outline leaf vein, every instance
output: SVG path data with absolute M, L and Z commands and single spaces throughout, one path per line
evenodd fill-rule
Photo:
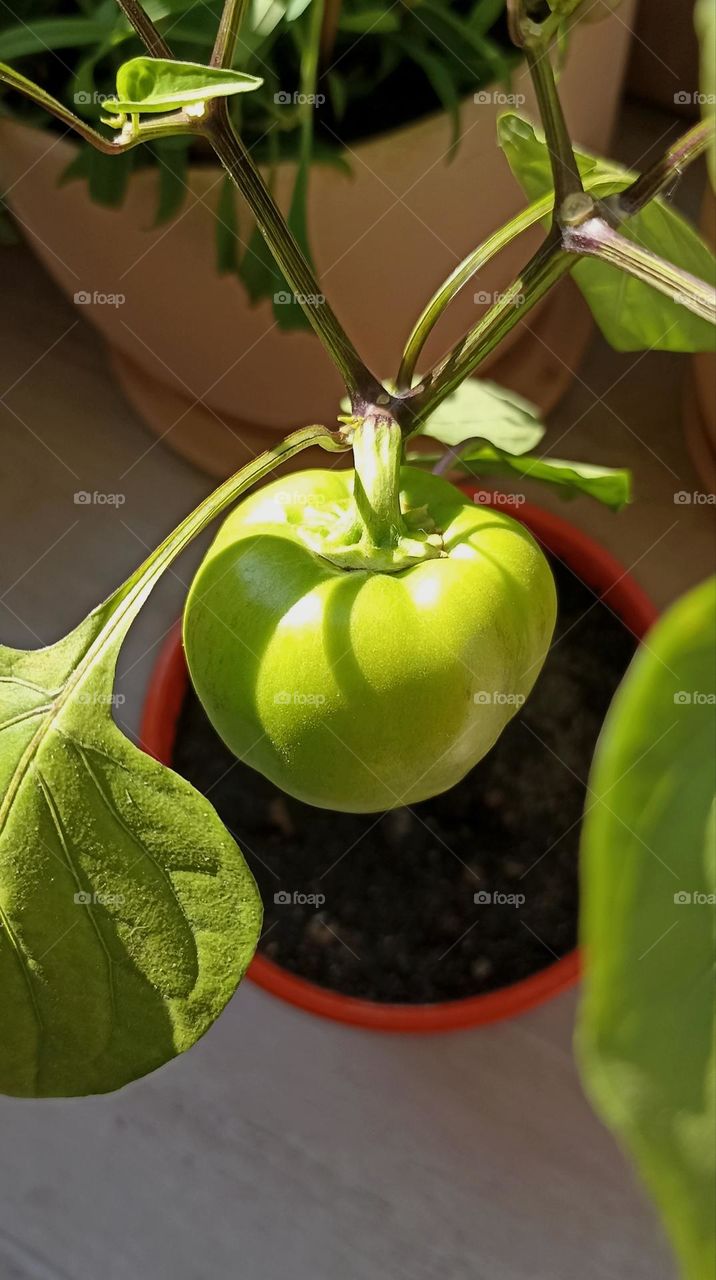
M 191 944 L 193 955 L 193 967 L 195 975 L 198 975 L 198 956 L 193 927 L 179 896 L 169 872 L 154 855 L 146 844 L 125 821 L 117 809 L 112 799 L 106 792 L 88 760 L 85 747 L 74 739 L 66 739 L 74 746 L 105 808 L 115 822 L 140 852 L 140 857 L 146 857 L 158 873 L 166 885 L 178 908 L 180 915 L 186 926 Z M 131 870 L 134 863 L 126 870 Z
M 47 704 L 27 709 L 21 712 L 0 724 L 0 732 L 41 714 L 51 710 L 52 703 Z
M 37 765 L 36 772 L 39 785 L 62 851 L 64 862 L 80 892 L 86 892 L 86 888 L 78 871 L 72 856 L 57 802 L 53 794 L 48 781 Z M 90 921 L 107 963 L 111 1016 L 114 1023 L 116 1016 L 116 998 L 114 968 L 115 964 L 93 911 L 88 909 Z

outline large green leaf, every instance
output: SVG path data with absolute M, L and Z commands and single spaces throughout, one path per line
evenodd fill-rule
M 101 1092 L 120 1087 L 194 1044 L 221 1011 L 246 969 L 257 940 L 262 912 L 255 887 L 239 850 L 208 803 L 185 782 L 130 744 L 112 720 L 112 685 L 118 649 L 131 617 L 119 597 L 101 607 L 58 645 L 33 653 L 0 648 L 0 900 L 0 969 L 3 998 L 3 1035 L 0 1053 L 0 1090 L 20 1096 L 50 1096 Z
M 627 1147 L 656 1200 L 688 1280 L 710 1280 L 716 1272 L 716 1040 L 714 987 L 716 874 L 714 838 L 714 784 L 716 729 L 716 578 L 684 596 L 657 625 L 634 660 L 608 714 L 592 770 L 582 842 L 583 939 L 587 964 L 578 1040 L 582 1076 L 598 1111 Z
M 545 427 L 541 424 L 536 407 L 521 396 L 487 380 L 467 378 L 456 391 L 446 398 L 421 427 L 419 432 L 452 447 L 478 437 L 512 454 L 523 454 L 536 447 L 544 435 Z
M 199 64 L 139 56 L 123 64 L 117 71 L 117 99 L 107 104 L 111 108 L 122 113 L 158 113 L 194 105 L 213 98 L 224 97 L 257 89 L 263 83 L 262 79 L 242 72 L 210 67 Z
M 557 488 L 561 498 L 570 499 L 581 495 L 590 497 L 617 511 L 631 500 L 631 476 L 629 471 L 579 462 L 562 460 L 549 457 L 539 457 L 526 453 L 516 456 L 498 448 L 488 442 L 477 440 L 461 449 L 450 465 L 450 470 L 478 478 L 497 474 L 516 475 L 523 479 L 534 480 Z M 408 454 L 408 462 L 425 466 L 441 461 L 439 455 L 416 452 Z
M 714 327 L 681 305 L 637 279 L 608 264 L 591 259 L 578 262 L 572 273 L 606 339 L 618 350 L 659 349 L 677 351 L 712 350 L 716 339 Z M 676 210 L 658 198 L 623 225 L 622 234 L 709 283 L 716 280 L 716 261 L 712 252 L 691 225 Z M 519 115 L 508 113 L 498 120 L 498 137 L 512 170 L 530 200 L 536 200 L 552 190 L 551 170 L 544 135 Z M 635 176 L 613 162 L 577 151 L 577 159 L 586 190 L 600 198 L 623 190 Z
M 30 652 L 0 647 L 0 985 L 3 991 L 0 1091 L 18 1096 L 56 1096 L 106 1092 L 145 1074 L 191 1046 L 206 1031 L 233 993 L 254 951 L 262 918 L 257 890 L 239 849 L 208 802 L 183 780 L 128 742 L 113 720 L 113 684 L 117 655 L 128 629 L 157 580 L 188 542 L 252 483 L 307 445 L 334 441 L 322 428 L 309 428 L 296 434 L 222 485 L 172 533 L 130 580 L 64 639 L 46 649 Z

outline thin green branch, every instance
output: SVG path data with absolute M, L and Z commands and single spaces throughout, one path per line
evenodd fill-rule
M 716 324 L 716 289 L 710 285 L 618 233 L 602 218 L 594 217 L 576 227 L 565 228 L 563 242 L 565 249 L 569 252 L 598 258 L 643 281 L 707 321 Z
M 168 537 L 157 547 L 119 591 L 126 591 L 125 601 L 139 595 L 141 602 L 147 597 L 156 581 L 182 550 L 218 516 L 249 488 L 256 484 L 278 466 L 310 446 L 319 446 L 332 452 L 348 450 L 349 446 L 339 433 L 330 431 L 323 426 L 310 426 L 292 433 L 272 449 L 261 454 L 221 484 L 192 511 Z
M 228 68 L 232 66 L 239 36 L 248 8 L 249 0 L 225 0 L 225 2 L 210 61 L 212 67 Z
M 460 275 L 473 254 L 453 274 L 458 279 L 454 288 L 451 277 L 434 296 L 412 332 L 400 372 L 403 394 L 392 408 L 397 417 L 413 431 L 481 362 L 557 279 L 571 271 L 575 256 L 590 252 L 635 275 L 704 318 L 714 322 L 714 292 L 709 285 L 619 236 L 606 218 L 616 223 L 633 215 L 674 182 L 685 168 L 707 150 L 714 136 L 714 121 L 704 121 L 694 126 L 666 151 L 663 157 L 619 195 L 599 203 L 605 218 L 594 218 L 594 202 L 579 188 L 554 205 L 557 215 L 551 235 L 507 292 L 412 391 L 407 391 L 406 369 L 411 378 L 415 361 L 442 309 L 437 300 L 454 296 L 460 286 Z M 540 38 L 540 27 L 525 15 L 520 0 L 509 0 L 511 26 L 516 43 L 533 43 L 536 49 Z M 598 246 L 589 237 L 589 224 L 597 225 L 616 238 L 608 239 L 600 233 Z M 518 307 L 513 301 L 521 286 L 526 293 L 525 303 Z M 490 241 L 474 251 L 477 256 Z
M 553 69 L 546 49 L 533 50 L 528 46 L 525 51 L 527 63 L 537 98 L 539 111 L 550 159 L 555 197 L 554 203 L 556 215 L 568 197 L 583 192 L 583 186 L 556 85 Z
M 621 221 L 634 215 L 660 193 L 670 189 L 681 176 L 685 168 L 707 151 L 716 133 L 716 122 L 713 118 L 697 123 L 668 148 L 662 157 L 621 193 L 609 198 L 603 202 L 604 207 Z
M 258 226 L 297 300 L 342 376 L 355 412 L 361 413 L 369 402 L 387 403 L 389 398 L 380 383 L 367 369 L 324 296 L 309 264 L 245 146 L 236 132 L 222 99 L 220 106 L 203 131 L 224 167 L 251 209 Z
M 174 56 L 169 46 L 151 19 L 146 13 L 137 0 L 117 0 L 117 3 L 135 32 L 139 37 L 150 55 L 157 58 L 172 59 Z
M 106 138 L 43 89 L 10 67 L 0 63 L 0 81 L 10 86 L 41 107 L 71 129 L 98 150 L 106 154 L 118 154 L 130 149 L 143 139 L 130 140 Z
M 568 196 L 583 192 L 583 185 L 560 101 L 549 53 L 552 42 L 559 29 L 561 21 L 559 12 L 556 7 L 551 10 L 544 4 L 530 4 L 528 0 L 508 0 L 509 29 L 513 42 L 523 49 L 536 96 L 549 154 L 555 194 L 555 216 Z M 536 21 L 532 15 L 533 11 L 539 15 Z
M 434 294 L 422 313 L 412 331 L 406 345 L 397 378 L 398 391 L 405 391 L 410 388 L 421 352 L 430 333 L 449 303 L 497 253 L 517 236 L 550 214 L 554 202 L 551 194 L 533 203 L 486 239 L 463 260 Z
M 477 324 L 425 378 L 392 408 L 395 415 L 412 432 L 477 368 L 482 361 L 560 278 L 568 273 L 574 264 L 572 256 L 564 251 L 559 236 L 552 231 L 521 273 Z

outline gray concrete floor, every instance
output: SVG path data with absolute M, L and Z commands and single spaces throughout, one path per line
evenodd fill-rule
M 432 1038 L 383 1037 L 313 1020 L 246 983 L 210 1033 L 190 1052 L 150 1077 L 109 1098 L 38 1103 L 0 1099 L 4 1155 L 0 1172 L 0 1274 L 16 1280 L 215 1280 L 234 1273 L 250 1280 L 575 1280 L 666 1280 L 675 1273 L 655 1218 L 623 1157 L 585 1103 L 573 1064 L 571 1042 L 576 996 L 569 994 L 518 1020 L 482 1030 Z M 1 542 L 0 633 L 7 644 L 32 647 L 57 639 L 118 583 L 209 488 L 211 483 L 150 438 L 111 381 L 104 352 L 78 313 L 61 297 L 25 249 L 0 250 L 0 494 Z M 712 507 L 675 504 L 674 492 L 702 490 L 683 445 L 682 410 L 686 361 L 670 355 L 618 356 L 596 336 L 567 396 L 550 419 L 549 447 L 554 454 L 632 466 L 637 490 L 634 506 L 617 517 L 582 499 L 567 508 L 532 485 L 528 496 L 565 514 L 606 543 L 661 607 L 714 568 Z M 134 731 L 158 642 L 179 611 L 200 548 L 196 545 L 156 591 L 124 646 L 117 688 L 127 697 L 119 716 Z M 624 157 L 640 155 L 670 122 L 634 111 L 618 144 Z M 75 505 L 77 490 L 124 492 L 122 508 Z M 699 185 L 687 183 L 685 198 L 695 208 Z

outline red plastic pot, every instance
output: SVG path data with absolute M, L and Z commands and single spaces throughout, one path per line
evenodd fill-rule
M 434 1004 L 411 1005 L 379 1003 L 347 996 L 326 989 L 293 974 L 258 953 L 252 962 L 247 975 L 254 983 L 278 997 L 313 1014 L 373 1030 L 400 1032 L 439 1032 L 477 1026 L 511 1017 L 533 1008 L 573 986 L 580 974 L 580 956 L 577 949 L 524 980 L 482 995 Z M 560 559 L 617 614 L 637 639 L 641 640 L 656 619 L 657 613 L 649 599 L 624 568 L 608 551 L 565 519 L 525 503 L 509 509 L 552 555 Z M 188 685 L 188 674 L 181 639 L 181 626 L 178 622 L 166 639 L 152 677 L 143 712 L 140 738 L 144 749 L 164 764 L 171 765 L 178 718 Z M 471 486 L 463 486 L 469 496 L 495 506 L 501 497 Z

